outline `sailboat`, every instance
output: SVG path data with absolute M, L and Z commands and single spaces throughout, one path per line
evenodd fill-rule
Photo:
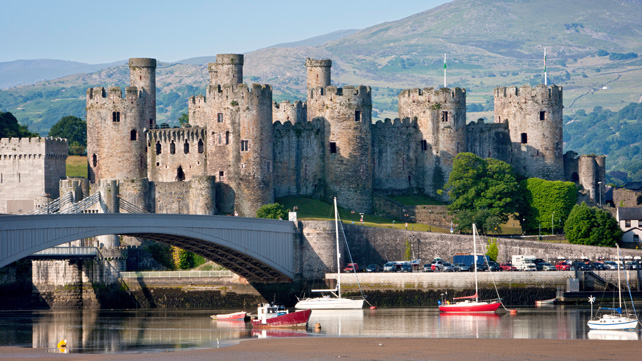
M 617 308 L 600 307 L 600 310 L 612 311 L 608 314 L 602 314 L 602 316 L 598 318 L 593 318 L 587 322 L 588 327 L 593 330 L 633 330 L 637 328 L 638 323 L 638 318 L 634 308 L 633 302 L 632 301 L 633 310 L 633 314 L 622 315 L 622 299 L 620 281 L 620 272 L 621 266 L 618 262 L 618 294 L 619 304 Z M 617 246 L 618 254 L 620 253 L 618 244 Z M 627 290 L 628 288 L 628 281 L 627 283 Z M 630 295 L 630 288 L 629 293 Z
M 477 259 L 476 242 L 477 231 L 475 223 L 473 226 L 473 237 L 474 261 L 475 289 L 475 295 L 454 298 L 452 303 L 447 301 L 446 304 L 440 304 L 439 309 L 442 312 L 460 313 L 481 312 L 495 312 L 501 304 L 499 299 L 490 300 L 484 301 L 485 300 L 480 301 L 478 295 Z
M 341 295 L 341 278 L 340 259 L 341 257 L 339 249 L 339 230 L 338 211 L 336 198 L 334 198 L 335 223 L 336 233 L 337 270 L 337 283 L 336 288 L 330 289 L 310 290 L 313 292 L 325 292 L 331 294 L 320 297 L 307 298 L 299 300 L 295 306 L 296 309 L 359 309 L 363 308 L 364 301 L 363 297 L 359 299 L 353 299 L 343 298 Z

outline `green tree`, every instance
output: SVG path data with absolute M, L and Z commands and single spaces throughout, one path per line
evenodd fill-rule
M 445 186 L 451 201 L 449 211 L 453 214 L 459 230 L 470 231 L 474 222 L 481 233 L 486 233 L 508 220 L 509 215 L 514 214 L 518 209 L 518 205 L 522 203 L 519 183 L 511 166 L 503 161 L 490 158 L 485 160 L 471 153 L 459 153 L 455 158 L 448 182 Z
M 411 245 L 410 241 L 406 239 L 405 243 L 404 260 L 408 261 L 412 260 L 412 252 Z
M 264 205 L 257 210 L 257 218 L 278 219 L 287 219 L 287 212 L 285 208 L 281 204 L 277 203 L 269 204 Z
M 179 118 L 178 117 L 179 123 L 182 127 L 183 126 L 187 124 L 189 124 L 189 117 L 187 112 L 183 112 Z
M 15 117 L 12 113 L 8 112 L 0 112 L 0 138 L 25 137 L 38 137 L 39 135 L 35 133 L 30 132 L 26 126 L 20 125 Z
M 63 117 L 63 118 L 51 127 L 48 136 L 53 137 L 67 138 L 69 145 L 69 154 L 76 155 L 82 155 L 86 154 L 87 138 L 87 124 L 83 119 L 70 115 Z
M 488 241 L 488 245 L 486 254 L 491 260 L 496 261 L 499 253 L 499 251 L 496 238 L 493 239 L 489 238 Z
M 608 211 L 595 207 L 589 207 L 584 201 L 582 204 L 574 206 L 565 222 L 564 229 L 566 236 L 570 243 L 588 245 L 608 247 L 613 247 L 616 243 L 622 239 L 622 232 L 616 221 Z
M 526 201 L 524 205 L 519 207 L 519 212 L 520 221 L 526 220 L 523 225 L 529 233 L 539 232 L 540 225 L 544 234 L 551 231 L 552 222 L 555 222 L 554 229 L 563 225 L 577 201 L 577 187 L 573 182 L 553 181 L 549 181 L 537 178 L 530 178 L 522 182 L 522 187 Z

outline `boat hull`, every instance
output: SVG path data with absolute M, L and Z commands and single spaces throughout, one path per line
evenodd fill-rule
M 309 298 L 301 300 L 295 305 L 296 310 L 297 309 L 324 310 L 325 309 L 362 309 L 364 304 L 364 299 L 358 299 L 330 298 L 320 297 L 318 298 Z
M 237 313 L 224 314 L 212 315 L 211 318 L 215 320 L 224 321 L 238 321 L 243 320 L 247 317 L 247 313 L 245 312 L 235 312 Z
M 636 329 L 638 324 L 638 320 L 634 318 L 627 317 L 613 316 L 607 316 L 601 318 L 597 320 L 591 320 L 587 322 L 588 327 L 593 330 L 632 330 Z
M 439 308 L 440 312 L 455 313 L 464 313 L 487 312 L 494 312 L 498 309 L 501 304 L 500 302 L 459 302 L 454 304 L 440 305 Z
M 297 311 L 269 318 L 266 319 L 264 323 L 257 319 L 252 319 L 251 323 L 254 328 L 304 328 L 306 327 L 312 311 L 308 309 L 308 310 Z

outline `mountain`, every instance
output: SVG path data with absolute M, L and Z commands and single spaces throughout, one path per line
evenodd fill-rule
M 301 99 L 305 96 L 305 58 L 329 58 L 333 60 L 332 76 L 335 85 L 365 84 L 373 87 L 373 118 L 394 117 L 396 113 L 396 96 L 401 89 L 414 87 L 441 86 L 443 82 L 443 55 L 448 55 L 448 87 L 466 87 L 470 121 L 484 117 L 492 120 L 492 94 L 495 87 L 543 83 L 544 47 L 547 51 L 548 82 L 564 86 L 565 115 L 572 118 L 576 111 L 590 112 L 596 106 L 616 112 L 630 103 L 641 101 L 642 59 L 637 56 L 642 50 L 642 0 L 599 1 L 595 0 L 456 0 L 437 7 L 396 21 L 388 22 L 360 30 L 332 33 L 298 42 L 281 44 L 245 54 L 244 82 L 272 84 L 275 101 Z M 0 108 L 10 111 L 33 131 L 46 133 L 51 125 L 68 113 L 84 117 L 85 89 L 90 86 L 126 85 L 128 81 L 126 66 L 113 66 L 88 74 L 80 74 L 0 91 Z M 203 93 L 208 78 L 206 62 L 214 61 L 215 57 L 207 56 L 174 63 L 160 63 L 157 72 L 158 92 L 157 101 L 159 122 L 174 122 L 185 111 L 188 96 Z M 582 142 L 580 131 L 567 145 L 580 150 Z M 607 158 L 607 167 L 613 168 L 613 160 Z
M 11 87 L 35 83 L 40 81 L 54 79 L 78 73 L 90 73 L 110 66 L 126 64 L 125 60 L 119 62 L 107 64 L 89 64 L 70 61 L 46 59 L 40 59 L 36 60 L 19 60 L 7 62 L 0 62 L 0 89 L 7 89 Z

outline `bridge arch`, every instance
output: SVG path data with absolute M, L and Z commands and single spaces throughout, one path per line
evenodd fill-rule
M 152 240 L 180 247 L 205 257 L 227 268 L 252 282 L 276 283 L 281 282 L 292 282 L 295 272 L 295 228 L 293 222 L 252 218 L 216 216 L 161 214 L 123 214 L 77 214 L 4 216 L 0 217 L 0 268 L 42 250 L 61 244 L 84 238 L 108 234 L 138 237 Z

